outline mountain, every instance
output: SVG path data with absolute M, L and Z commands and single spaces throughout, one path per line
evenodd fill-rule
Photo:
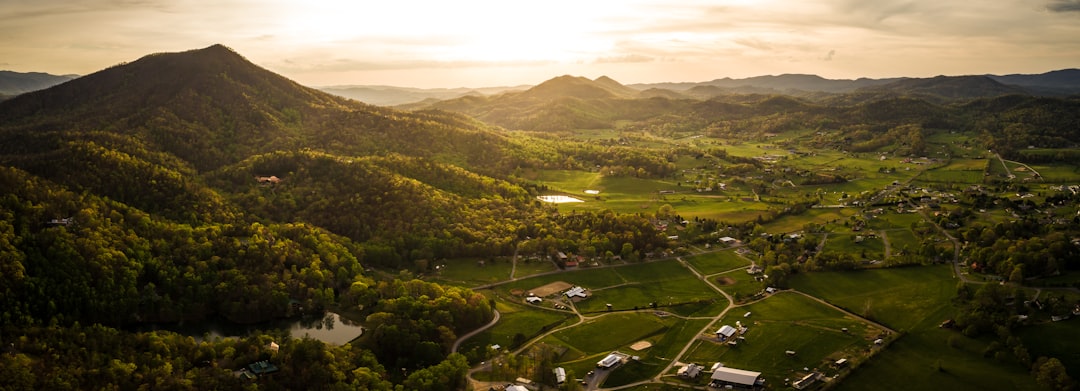
M 431 99 L 442 100 L 472 95 L 493 95 L 508 91 L 527 89 L 529 86 L 475 88 L 440 88 L 428 89 L 386 86 L 333 86 L 319 87 L 320 90 L 336 95 L 361 101 L 369 104 L 381 106 L 395 106 L 416 103 Z
M 1053 71 L 1040 74 L 1015 74 L 999 76 L 995 75 L 985 75 L 1003 84 L 1019 86 L 1034 92 L 1050 94 L 1076 94 L 1080 93 L 1080 69 L 1073 68 Z
M 860 88 L 856 93 L 888 93 L 909 96 L 920 96 L 941 101 L 990 97 L 1013 94 L 1030 95 L 1028 91 L 1020 87 L 1003 84 L 989 77 L 983 76 L 939 76 L 932 78 L 919 78 L 903 79 L 880 85 Z
M 224 46 L 216 45 L 207 48 L 178 53 L 153 54 L 130 63 L 106 69 L 49 89 L 25 94 L 0 103 L 0 140 L 19 143 L 1 142 L 0 153 L 52 150 L 63 140 L 84 137 L 96 130 L 137 140 L 151 150 L 167 153 L 201 171 L 234 163 L 254 154 L 300 148 L 318 148 L 338 153 L 356 155 L 385 151 L 427 156 L 443 155 L 453 160 L 489 168 L 496 162 L 486 159 L 481 162 L 470 152 L 480 147 L 489 150 L 485 155 L 496 159 L 506 141 L 484 125 L 462 116 L 439 112 L 406 113 L 356 102 L 303 86 L 255 65 Z
M 800 74 L 783 74 L 781 75 L 766 75 L 740 79 L 724 78 L 705 82 L 689 83 L 665 83 L 635 84 L 630 87 L 642 90 L 652 88 L 670 89 L 676 91 L 686 91 L 701 87 L 712 87 L 730 90 L 745 91 L 749 93 L 770 93 L 823 92 L 838 93 L 849 92 L 864 87 L 889 83 L 899 79 L 874 79 L 862 78 L 854 80 L 844 80 L 826 79 L 816 75 Z
M 24 93 L 48 88 L 58 84 L 64 83 L 77 77 L 76 75 L 55 75 L 36 72 L 24 73 L 9 71 L 0 71 L 0 96 L 12 96 Z
M 592 80 L 582 77 L 564 75 L 546 81 L 513 97 L 518 100 L 537 100 L 544 101 L 565 98 L 574 98 L 586 100 L 591 99 L 616 98 L 631 98 L 639 94 L 637 90 L 627 87 L 605 76 Z
M 192 319 L 218 314 L 235 321 L 255 322 L 287 314 L 289 299 L 313 309 L 328 304 L 362 275 L 361 263 L 409 270 L 417 259 L 505 254 L 521 222 L 541 213 L 527 190 L 501 179 L 530 155 L 521 142 L 511 142 L 505 134 L 463 115 L 436 111 L 407 112 L 364 104 L 305 87 L 255 65 L 222 45 L 190 51 L 154 54 L 45 89 L 0 102 L 0 214 L 0 245 L 7 256 L 0 257 L 0 303 L 10 310 L 1 315 L 4 324 L 23 318 L 81 320 L 114 324 Z

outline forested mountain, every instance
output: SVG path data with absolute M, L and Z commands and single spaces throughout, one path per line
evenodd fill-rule
M 111 328 L 147 322 L 195 321 L 215 316 L 245 324 L 338 306 L 363 311 L 375 336 L 355 347 L 333 348 L 309 340 L 303 357 L 292 355 L 295 343 L 278 356 L 305 369 L 273 382 L 279 387 L 327 389 L 330 385 L 389 390 L 395 382 L 409 389 L 457 389 L 467 364 L 448 348 L 458 335 L 492 319 L 490 302 L 472 291 L 417 280 L 365 274 L 364 269 L 431 271 L 435 258 L 507 255 L 523 237 L 536 237 L 535 251 L 578 248 L 584 242 L 595 251 L 650 251 L 666 244 L 645 215 L 621 217 L 589 212 L 563 219 L 533 199 L 537 189 L 508 181 L 514 168 L 566 164 L 562 159 L 602 152 L 563 145 L 555 141 L 518 139 L 464 115 L 438 111 L 406 112 L 368 105 L 305 87 L 254 65 L 230 49 L 217 45 L 189 52 L 156 54 L 0 103 L 0 296 L 3 346 L 14 353 L 2 355 L 2 389 L 65 389 L 155 383 L 190 389 L 236 388 L 242 383 L 231 372 L 266 354 L 241 341 L 248 351 L 236 352 L 234 342 L 216 341 L 192 344 L 163 333 L 127 337 L 173 347 L 160 349 L 124 343 L 107 352 L 97 345 L 89 347 L 90 363 L 49 357 L 78 355 L 69 350 L 88 333 L 111 341 L 126 338 Z M 103 358 L 124 370 L 103 373 L 86 369 Z M 589 236 L 564 228 L 594 222 L 599 222 Z M 408 374 L 387 373 L 381 364 L 414 369 Z M 214 360 L 213 369 L 180 364 Z M 153 356 L 138 356 L 131 348 L 155 351 Z M 7 335 L 27 336 L 11 345 Z
M 491 95 L 514 90 L 525 90 L 530 86 L 502 87 L 466 88 L 414 88 L 390 86 L 372 86 L 362 85 L 360 86 L 333 86 L 317 87 L 322 91 L 374 105 L 383 106 L 394 106 L 415 103 L 430 99 L 441 100 L 457 98 L 464 96 L 476 95 L 480 96 Z
M 628 86 L 641 90 L 652 89 L 665 89 L 682 92 L 705 87 L 721 91 L 740 93 L 761 93 L 784 94 L 799 96 L 812 96 L 816 93 L 836 94 L 853 92 L 857 90 L 897 83 L 897 87 L 913 86 L 902 82 L 909 81 L 923 85 L 941 82 L 953 84 L 953 88 L 959 87 L 953 79 L 963 80 L 975 77 L 986 77 L 1008 86 L 1019 87 L 1028 93 L 1056 95 L 1080 94 L 1080 69 L 1064 69 L 1037 74 L 950 76 L 939 76 L 931 78 L 891 78 L 873 79 L 869 78 L 849 79 L 826 79 L 816 75 L 789 74 L 760 76 L 738 79 L 726 78 L 703 82 L 663 83 L 633 84 Z M 971 92 L 949 94 L 958 97 L 970 97 L 975 95 Z M 986 87 L 974 86 L 977 91 Z
M 78 76 L 73 75 L 55 75 L 38 72 L 33 72 L 25 73 L 9 71 L 0 71 L 0 96 L 12 96 L 24 93 L 43 89 L 72 80 Z

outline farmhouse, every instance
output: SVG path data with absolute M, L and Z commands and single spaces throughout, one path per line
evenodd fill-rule
M 572 299 L 576 297 L 583 299 L 587 297 L 587 293 L 586 293 L 585 289 L 579 286 L 575 286 L 563 293 L 568 298 Z
M 723 388 L 728 385 L 735 387 L 746 388 L 750 388 L 764 385 L 765 381 L 760 372 L 756 372 L 724 367 L 720 367 L 715 369 L 711 377 L 710 386 L 716 388 Z
M 539 304 L 543 300 L 539 297 L 534 296 L 530 296 L 525 299 L 529 304 Z
M 719 240 L 720 242 L 730 246 L 731 245 L 738 244 L 739 241 L 737 239 L 727 236 L 723 237 L 722 236 Z
M 703 366 L 692 363 L 680 368 L 677 372 L 678 376 L 690 379 L 694 379 L 698 377 L 703 370 Z
M 724 325 L 716 332 L 717 338 L 721 341 L 725 341 L 736 333 L 737 330 L 733 327 L 729 325 Z

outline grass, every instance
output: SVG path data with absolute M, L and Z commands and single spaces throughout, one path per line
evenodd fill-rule
M 684 362 L 694 362 L 709 366 L 714 362 L 723 362 L 725 366 L 762 372 L 769 384 L 783 384 L 783 379 L 797 377 L 804 373 L 802 367 L 828 369 L 828 363 L 840 358 L 854 359 L 865 355 L 873 340 L 879 336 L 881 330 L 866 323 L 804 296 L 794 293 L 782 292 L 750 305 L 744 306 L 732 311 L 717 325 L 734 325 L 737 320 L 749 329 L 736 347 L 717 342 L 712 335 L 704 337 L 685 357 Z M 786 354 L 788 350 L 797 352 L 794 356 Z M 744 312 L 751 312 L 751 317 L 743 317 Z M 842 328 L 848 328 L 849 332 L 843 333 Z
M 767 223 L 763 225 L 767 232 L 776 233 L 783 233 L 803 230 L 805 225 L 809 223 L 814 223 L 822 225 L 835 221 L 846 221 L 849 217 L 858 213 L 858 209 L 854 208 L 820 208 L 812 209 L 799 215 L 787 215 Z
M 677 319 L 663 319 L 651 313 L 643 312 L 620 312 L 601 316 L 584 324 L 554 333 L 550 337 L 559 343 L 587 357 L 601 353 L 605 354 L 615 350 L 629 350 L 628 346 L 635 342 L 649 338 L 661 336 Z
M 575 304 L 582 313 L 607 311 L 607 304 L 611 304 L 614 310 L 628 310 L 638 308 L 648 308 L 652 302 L 662 306 L 683 303 L 692 303 L 702 301 L 717 301 L 721 298 L 706 285 L 678 262 L 670 260 L 613 268 L 626 283 L 605 287 L 597 287 L 592 289 L 590 297 Z M 682 306 L 673 306 L 666 310 L 684 315 Z M 703 309 L 693 305 L 689 311 L 699 312 Z
M 828 238 L 824 247 L 824 251 L 835 251 L 854 255 L 858 259 L 875 259 L 880 260 L 884 258 L 884 244 L 882 238 L 869 238 L 862 234 L 832 234 Z M 863 238 L 861 242 L 856 241 L 859 236 Z
M 750 261 L 738 255 L 732 250 L 726 250 L 687 257 L 683 258 L 698 271 L 704 275 L 712 274 L 729 271 L 737 268 L 744 269 L 750 265 Z
M 957 284 L 948 265 L 870 270 L 842 273 L 812 273 L 796 275 L 791 282 L 791 286 L 859 314 L 870 317 L 902 332 L 902 336 L 847 377 L 836 389 L 845 390 L 881 389 L 886 390 L 935 389 L 965 390 L 1010 389 L 1028 390 L 1037 388 L 1025 369 L 1018 364 L 1007 362 L 1000 362 L 982 357 L 986 342 L 968 339 L 953 331 L 936 327 L 944 320 L 955 317 L 956 310 L 951 303 Z M 949 348 L 949 337 L 957 337 L 963 342 L 959 348 Z M 935 368 L 939 363 L 942 370 Z
M 528 338 L 535 337 L 547 329 L 553 328 L 564 323 L 571 318 L 571 314 L 552 311 L 538 310 L 524 305 L 502 301 L 497 301 L 497 308 L 500 312 L 500 321 L 493 327 L 465 341 L 460 348 L 461 351 L 467 351 L 478 348 L 482 350 L 493 344 L 498 344 L 508 347 L 512 346 L 515 335 L 521 334 Z
M 472 258 L 441 260 L 440 264 L 445 265 L 435 275 L 434 279 L 438 282 L 462 286 L 476 286 L 501 281 L 509 278 L 512 266 L 509 260 L 502 260 L 495 262 L 485 261 L 482 267 L 479 263 L 481 260 Z
M 757 293 L 763 290 L 761 283 L 755 280 L 753 276 L 741 269 L 709 277 L 719 288 L 735 298 L 736 302 L 748 299 Z M 720 283 L 719 280 L 726 278 L 735 282 L 725 285 Z

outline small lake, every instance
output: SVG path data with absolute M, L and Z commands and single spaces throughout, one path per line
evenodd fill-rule
M 198 342 L 207 339 L 237 337 L 245 336 L 257 330 L 288 330 L 291 337 L 297 339 L 307 337 L 319 340 L 325 343 L 336 345 L 344 345 L 361 335 L 363 331 L 361 324 L 332 312 L 326 312 L 323 317 L 313 316 L 277 320 L 254 324 L 237 324 L 224 319 L 217 318 L 195 322 L 184 322 L 173 324 L 165 324 L 145 325 L 138 327 L 135 331 L 166 330 L 194 337 Z

